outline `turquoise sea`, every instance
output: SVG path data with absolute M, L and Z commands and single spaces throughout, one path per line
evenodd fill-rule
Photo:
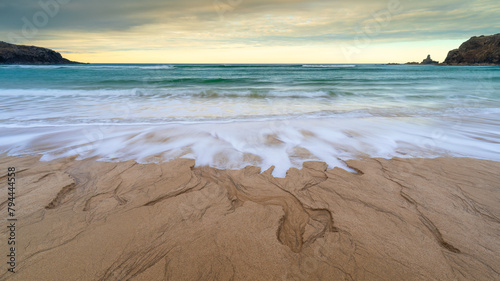
M 144 163 L 168 161 L 179 157 L 196 159 L 196 165 L 208 165 L 220 168 L 241 168 L 248 165 L 256 165 L 265 169 L 275 165 L 274 176 L 284 176 L 289 167 L 300 167 L 304 161 L 315 160 L 325 161 L 329 166 L 347 168 L 344 160 L 368 157 L 432 157 L 447 156 L 470 157 L 500 161 L 500 67 L 392 65 L 244 65 L 91 64 L 87 65 L 34 66 L 0 65 L 0 152 L 9 155 L 41 154 L 43 161 L 77 154 L 79 158 L 96 157 L 105 161 L 135 160 Z

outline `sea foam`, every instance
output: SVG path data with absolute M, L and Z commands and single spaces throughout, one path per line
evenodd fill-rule
M 195 158 L 197 167 L 207 165 L 223 169 L 239 169 L 249 165 L 259 166 L 264 171 L 274 165 L 273 176 L 284 177 L 288 169 L 292 167 L 300 168 L 305 161 L 323 161 L 331 168 L 337 167 L 350 170 L 344 161 L 366 157 L 392 158 L 397 157 L 407 158 L 449 156 L 470 157 L 500 161 L 500 136 L 494 131 L 498 123 L 488 124 L 481 118 L 470 117 L 467 122 L 450 119 L 404 118 L 398 119 L 377 117 L 375 118 L 288 120 L 276 120 L 272 121 L 187 124 L 175 124 L 152 126 L 116 126 L 112 125 L 61 127 L 17 128 L 5 128 L 6 135 L 0 137 L 0 152 L 12 155 L 43 154 L 42 160 L 51 160 L 56 158 L 77 155 L 81 158 L 96 157 L 104 161 L 118 161 L 135 160 L 140 163 L 164 162 L 177 158 Z
M 0 153 L 11 155 L 41 154 L 45 160 L 74 155 L 80 158 L 93 157 L 106 161 L 134 160 L 143 163 L 168 161 L 180 157 L 196 159 L 196 164 L 235 170 L 251 164 L 266 169 L 274 165 L 274 175 L 283 176 L 290 167 L 300 168 L 304 161 L 325 161 L 330 168 L 339 167 L 350 170 L 344 161 L 368 157 L 422 157 L 459 156 L 500 160 L 500 96 L 498 90 L 500 83 L 500 68 L 361 65 L 346 64 L 245 65 L 113 64 L 92 64 L 60 66 L 0 66 Z

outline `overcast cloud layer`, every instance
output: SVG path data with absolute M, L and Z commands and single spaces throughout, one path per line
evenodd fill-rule
M 82 37 L 92 37 L 93 44 L 77 44 L 81 48 L 90 48 L 103 50 L 159 49 L 167 45 L 171 48 L 190 48 L 203 45 L 207 48 L 253 46 L 306 46 L 312 44 L 356 44 L 368 38 L 370 43 L 392 43 L 429 40 L 463 39 L 475 35 L 500 33 L 500 5 L 498 0 L 467 1 L 463 0 L 418 1 L 394 0 L 351 0 L 347 1 L 303 0 L 129 0 L 0 0 L 0 40 L 30 43 L 40 41 L 69 42 L 59 48 L 70 49 L 71 41 L 82 42 Z

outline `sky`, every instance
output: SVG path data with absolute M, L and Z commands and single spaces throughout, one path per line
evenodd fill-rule
M 77 61 L 95 63 L 377 63 L 422 61 L 429 53 L 434 60 L 443 61 L 449 50 L 456 48 L 469 37 L 500 33 L 500 2 L 496 0 L 338 0 L 101 0 L 0 0 L 0 40 L 12 43 L 47 47 L 60 52 L 64 57 Z

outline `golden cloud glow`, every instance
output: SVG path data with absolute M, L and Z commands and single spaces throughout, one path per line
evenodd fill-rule
M 22 43 L 42 46 L 61 51 L 68 59 L 96 63 L 261 63 L 376 63 L 420 61 L 429 53 L 436 59 L 442 61 L 448 52 L 473 35 L 492 34 L 500 28 L 500 24 L 496 18 L 500 11 L 500 6 L 497 1 L 489 0 L 476 1 L 454 0 L 412 2 L 400 0 L 351 1 L 301 0 L 217 0 L 213 1 L 195 0 L 186 1 L 174 0 L 169 1 L 147 0 L 139 2 L 130 0 L 88 1 L 72 1 L 52 9 L 53 15 L 36 3 L 25 0 L 19 0 L 1 9 L 0 15 L 10 24 L 0 34 L 4 38 L 14 38 Z M 44 12 L 48 14 L 46 24 L 38 26 L 42 18 L 34 16 Z M 43 3 L 57 3 L 64 0 L 42 0 Z M 25 36 L 32 26 L 37 30 L 29 36 Z

